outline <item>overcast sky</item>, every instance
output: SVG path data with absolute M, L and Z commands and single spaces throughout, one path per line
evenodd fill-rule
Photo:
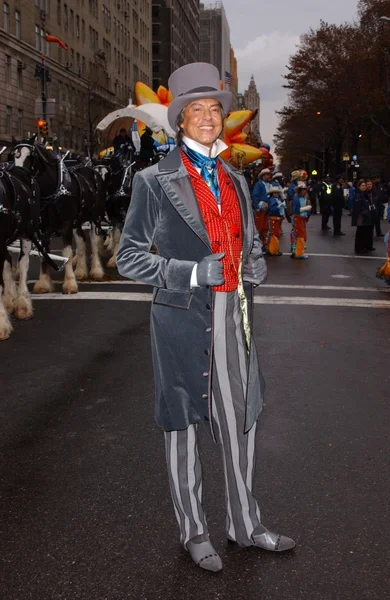
M 261 132 L 263 141 L 271 144 L 277 125 L 277 116 L 274 112 L 282 107 L 286 99 L 286 91 L 281 87 L 284 82 L 282 75 L 286 73 L 286 67 L 289 56 L 295 52 L 300 35 L 308 31 L 310 27 L 317 28 L 321 19 L 330 23 L 341 23 L 354 20 L 356 16 L 357 0 L 275 0 L 222 0 L 227 16 L 231 32 L 231 41 L 238 63 L 239 91 L 243 92 L 248 86 L 252 73 L 261 97 Z M 212 3 L 206 0 L 206 4 Z

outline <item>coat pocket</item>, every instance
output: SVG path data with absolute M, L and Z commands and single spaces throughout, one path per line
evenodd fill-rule
M 191 303 L 192 295 L 191 291 L 186 291 L 174 290 L 162 288 L 155 288 L 153 292 L 153 304 L 167 306 L 175 308 L 184 309 L 189 309 Z

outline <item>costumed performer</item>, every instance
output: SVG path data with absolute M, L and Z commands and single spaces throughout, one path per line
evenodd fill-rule
M 268 241 L 268 235 L 269 225 L 267 211 L 268 213 L 268 193 L 270 185 L 271 175 L 271 170 L 267 168 L 262 170 L 261 170 L 258 176 L 258 180 L 253 188 L 252 195 L 253 207 L 255 211 L 255 224 L 261 240 L 263 252 L 264 250 L 265 252 Z
M 198 444 L 198 426 L 202 422 L 212 437 L 222 445 L 227 504 L 226 537 L 243 547 L 254 547 L 278 552 L 295 547 L 293 539 L 268 530 L 262 523 L 259 507 L 252 490 L 253 485 L 256 421 L 262 409 L 264 382 L 260 371 L 252 328 L 253 310 L 253 286 L 265 281 L 267 270 L 259 238 L 254 226 L 250 195 L 244 175 L 217 157 L 227 147 L 220 138 L 232 100 L 231 92 L 220 90 L 220 75 L 215 67 L 206 63 L 192 63 L 177 69 L 168 80 L 173 99 L 168 109 L 168 122 L 177 132 L 178 147 L 157 164 L 136 173 L 131 201 L 123 231 L 117 261 L 119 272 L 124 276 L 153 286 L 151 317 L 152 352 L 155 381 L 157 422 L 165 431 L 166 460 L 173 503 L 180 532 L 180 543 L 199 567 L 212 571 L 222 570 L 222 562 L 210 539 L 202 501 L 202 472 Z M 149 253 L 153 243 L 159 253 Z
M 312 208 L 307 195 L 307 186 L 305 182 L 299 182 L 296 187 L 295 195 L 293 199 L 291 208 L 292 218 L 291 245 L 291 258 L 300 260 L 304 260 L 308 258 L 308 256 L 305 252 L 305 244 L 307 240 L 307 222 Z
M 269 229 L 269 238 L 267 250 L 269 255 L 274 256 L 283 256 L 279 248 L 280 242 L 280 238 L 282 234 L 282 225 L 285 215 L 286 203 L 282 198 L 282 190 L 280 187 L 271 185 L 268 194 L 268 207 Z

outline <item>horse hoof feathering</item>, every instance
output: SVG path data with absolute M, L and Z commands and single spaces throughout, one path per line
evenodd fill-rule
M 53 285 L 51 280 L 49 276 L 44 274 L 41 274 L 39 280 L 34 284 L 33 291 L 34 294 L 44 294 L 53 292 Z
M 65 280 L 65 281 L 62 287 L 62 293 L 66 295 L 69 294 L 77 294 L 78 292 L 78 286 L 76 281 L 74 280 Z
M 19 320 L 28 320 L 33 318 L 33 310 L 30 297 L 22 296 L 17 298 L 15 304 L 14 317 Z

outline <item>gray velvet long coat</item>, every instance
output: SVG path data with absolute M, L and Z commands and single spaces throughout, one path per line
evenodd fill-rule
M 211 404 L 211 382 L 213 351 L 213 291 L 204 287 L 189 288 L 194 265 L 213 252 L 187 171 L 181 160 L 180 152 L 177 148 L 159 163 L 136 174 L 132 197 L 120 243 L 117 259 L 118 271 L 126 277 L 154 286 L 151 314 L 152 353 L 156 393 L 156 421 L 165 431 L 185 429 L 191 424 L 203 421 L 212 433 Z M 241 208 L 243 236 L 243 264 L 250 263 L 252 250 L 260 248 L 260 241 L 254 226 L 250 194 L 244 176 L 230 165 L 220 161 L 235 185 Z M 251 428 L 262 409 L 264 381 L 260 372 L 254 340 L 252 335 L 249 353 L 245 432 Z M 248 303 L 249 320 L 252 325 L 253 285 L 244 281 L 244 288 Z M 158 255 L 149 252 L 153 243 L 158 249 Z M 264 265 L 264 279 L 266 272 L 265 260 Z

